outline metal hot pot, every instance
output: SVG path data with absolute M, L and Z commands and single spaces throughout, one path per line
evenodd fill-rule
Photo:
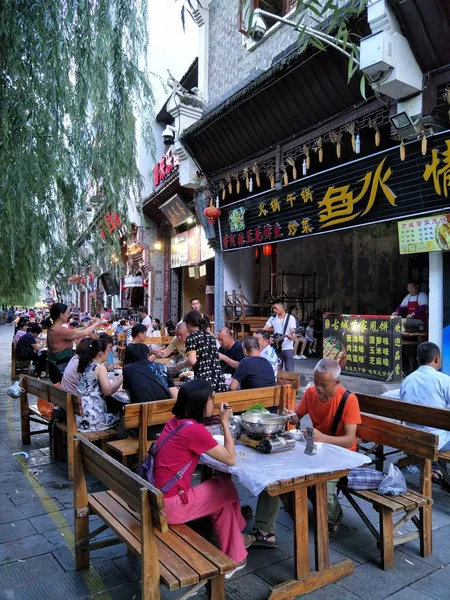
M 280 434 L 284 429 L 286 421 L 283 416 L 276 415 L 269 413 L 248 413 L 241 416 L 241 425 L 243 430 L 248 434 L 255 437 L 259 437 L 274 436 Z

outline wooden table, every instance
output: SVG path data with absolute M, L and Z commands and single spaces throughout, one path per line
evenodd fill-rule
M 334 582 L 352 573 L 354 568 L 352 561 L 347 559 L 330 566 L 327 503 L 327 481 L 346 476 L 349 470 L 317 474 L 285 480 L 267 486 L 266 491 L 271 496 L 277 496 L 287 493 L 292 493 L 293 518 L 294 522 L 294 578 L 273 587 L 269 599 L 274 600 L 287 600 L 312 591 Z M 314 526 L 315 560 L 315 571 L 310 571 L 309 556 L 308 500 L 307 492 L 309 486 L 315 490 L 315 501 L 313 514 Z
M 294 578 L 273 587 L 268 600 L 288 600 L 322 587 L 352 573 L 354 567 L 352 561 L 347 559 L 331 566 L 329 562 L 329 545 L 327 503 L 327 481 L 345 476 L 350 469 L 369 463 L 370 459 L 360 454 L 327 444 L 319 445 L 313 456 L 309 456 L 304 453 L 305 445 L 297 441 L 296 447 L 286 452 L 265 455 L 256 450 L 240 444 L 236 444 L 237 463 L 232 468 L 219 463 L 207 455 L 202 455 L 200 462 L 215 469 L 235 475 L 244 486 L 257 496 L 264 488 L 271 497 L 287 493 L 292 493 L 294 529 Z M 315 552 L 315 570 L 311 571 L 309 564 L 308 495 L 308 488 L 312 488 L 316 499 L 313 513 Z

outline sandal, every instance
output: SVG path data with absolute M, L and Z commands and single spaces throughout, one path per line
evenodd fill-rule
M 252 534 L 255 539 L 253 543 L 253 547 L 277 548 L 278 546 L 274 534 L 269 533 L 265 535 L 259 530 L 253 530 Z M 274 538 L 273 541 L 270 541 L 269 538 Z
M 242 535 L 243 542 L 246 549 L 250 547 L 254 543 L 256 539 L 254 535 L 253 534 L 245 533 L 240 534 Z

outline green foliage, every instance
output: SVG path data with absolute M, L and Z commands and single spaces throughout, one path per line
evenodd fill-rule
M 42 2 L 27 0 L 3 0 L 0 6 L 0 255 L 0 300 L 12 302 L 33 294 L 37 279 L 52 280 L 57 272 L 64 271 L 67 277 L 78 259 L 75 241 L 88 224 L 86 200 L 94 195 L 96 211 L 102 203 L 125 215 L 126 202 L 138 198 L 141 183 L 136 164 L 136 117 L 140 115 L 145 142 L 151 147 L 151 120 L 153 113 L 153 97 L 146 66 L 147 44 L 147 0 L 73 0 Z

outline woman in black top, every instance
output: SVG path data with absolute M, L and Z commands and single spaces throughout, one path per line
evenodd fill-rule
M 42 332 L 42 328 L 38 325 L 32 325 L 22 337 L 17 342 L 15 353 L 17 359 L 25 361 L 26 360 L 32 360 L 35 366 L 35 375 L 39 377 L 46 377 L 46 369 L 47 353 L 42 350 L 42 346 L 38 340 L 38 335 Z M 37 353 L 41 350 L 40 354 Z
M 215 337 L 206 331 L 208 324 L 201 313 L 197 311 L 191 311 L 185 315 L 183 320 L 186 324 L 189 334 L 186 341 L 186 360 L 188 365 L 193 368 L 195 379 L 203 379 L 210 382 L 214 392 L 222 392 L 226 391 L 226 387 L 224 377 L 220 365 L 217 346 Z

